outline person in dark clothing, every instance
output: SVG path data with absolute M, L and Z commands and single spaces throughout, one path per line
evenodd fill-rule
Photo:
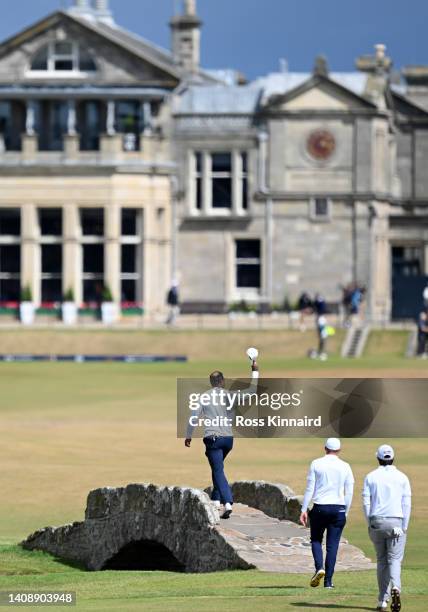
M 326 302 L 324 298 L 321 294 L 317 293 L 315 296 L 314 301 L 314 307 L 315 313 L 319 316 L 325 315 L 327 310 L 327 307 Z
M 422 311 L 418 318 L 418 326 L 417 349 L 417 355 L 421 357 L 426 356 L 426 350 L 428 327 L 428 316 L 426 311 Z
M 180 311 L 179 304 L 179 296 L 178 285 L 177 281 L 173 281 L 172 285 L 168 292 L 167 297 L 167 304 L 169 308 L 168 316 L 166 322 L 167 325 L 171 326 L 175 324 Z
M 312 300 L 307 292 L 303 292 L 300 296 L 298 302 L 298 309 L 300 313 L 300 330 L 305 332 L 306 328 L 305 317 L 311 315 L 313 311 L 312 304 Z

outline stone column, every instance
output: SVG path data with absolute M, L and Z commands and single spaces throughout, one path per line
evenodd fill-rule
M 151 103 L 148 101 L 144 101 L 142 104 L 142 108 L 144 127 L 143 132 L 144 130 L 144 134 L 150 135 L 152 132 L 152 118 Z
M 64 138 L 64 147 L 65 153 L 67 158 L 76 159 L 78 155 L 79 149 L 79 138 L 76 129 L 76 104 L 75 100 L 69 100 L 68 103 L 67 128 L 67 133 Z
M 243 173 L 242 157 L 240 151 L 233 150 L 232 155 L 232 212 L 234 215 L 238 215 L 242 214 L 243 210 L 242 205 L 242 171 Z
M 25 161 L 31 160 L 36 156 L 38 148 L 38 138 L 35 132 L 35 102 L 32 100 L 27 100 L 26 109 L 26 113 L 25 132 L 22 137 L 22 156 Z
M 120 236 L 121 234 L 121 210 L 117 204 L 109 205 L 105 208 L 105 243 L 104 280 L 112 292 L 113 298 L 116 303 L 120 304 L 121 298 L 120 274 L 121 262 Z
M 22 226 L 21 235 L 22 242 L 21 249 L 21 287 L 30 286 L 34 303 L 39 304 L 41 299 L 41 257 L 39 239 L 40 235 L 37 210 L 36 206 L 32 204 L 23 204 L 21 211 Z
M 389 232 L 389 224 L 387 215 L 382 209 L 382 205 L 373 205 L 373 213 L 371 221 L 371 261 L 369 295 L 369 316 L 372 322 L 379 322 L 384 323 L 390 321 L 391 309 L 391 270 Z
M 210 214 L 212 207 L 212 191 L 211 184 L 212 186 L 211 175 L 212 168 L 211 159 L 211 155 L 207 152 L 202 152 L 202 192 L 203 196 L 202 207 L 202 212 L 205 214 Z
M 267 189 L 267 184 L 266 167 L 267 157 L 268 133 L 264 131 L 260 131 L 258 135 L 259 146 L 258 155 L 258 188 L 260 192 L 265 193 Z
M 262 259 L 261 266 L 262 274 L 261 293 L 266 296 L 267 303 L 271 303 L 273 294 L 273 267 L 274 263 L 273 254 L 274 225 L 273 214 L 273 202 L 272 198 L 267 198 L 266 203 L 265 232 L 265 249 L 261 248 L 261 252 L 260 254 Z M 263 258 L 264 254 L 267 262 L 263 263 Z M 265 274 L 265 278 L 263 278 L 263 271 Z
M 63 207 L 63 290 L 64 294 L 69 288 L 73 290 L 75 301 L 79 306 L 82 302 L 83 298 L 83 289 L 82 276 L 83 272 L 82 249 L 80 242 L 81 234 L 79 212 L 78 206 L 73 204 L 69 204 Z
M 114 100 L 110 100 L 107 104 L 107 110 L 106 131 L 107 135 L 112 136 L 116 134 L 115 123 L 115 102 Z

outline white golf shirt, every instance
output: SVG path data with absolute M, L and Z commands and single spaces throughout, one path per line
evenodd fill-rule
M 364 481 L 363 492 L 363 505 L 364 511 L 367 521 L 373 516 L 387 518 L 403 518 L 403 529 L 407 530 L 410 518 L 411 508 L 411 487 L 408 477 L 391 464 L 390 466 L 381 466 L 367 475 Z
M 302 512 L 306 512 L 310 502 L 322 505 L 345 505 L 347 514 L 352 502 L 354 482 L 354 478 L 350 465 L 334 454 L 326 454 L 326 455 L 313 461 L 310 466 L 307 478 L 307 484 L 302 507 Z

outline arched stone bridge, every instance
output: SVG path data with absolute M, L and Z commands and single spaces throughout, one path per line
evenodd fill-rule
M 268 571 L 295 572 L 310 572 L 312 565 L 308 531 L 294 522 L 300 511 L 299 499 L 287 486 L 254 481 L 234 483 L 233 488 L 236 501 L 232 518 L 221 521 L 219 514 L 206 493 L 197 489 L 176 487 L 161 487 L 150 484 L 131 484 L 122 488 L 104 488 L 91 491 L 88 496 L 85 520 L 60 527 L 47 527 L 29 536 L 21 545 L 28 550 L 43 550 L 65 561 L 77 562 L 90 570 L 116 569 L 159 570 L 194 572 L 209 572 L 230 569 L 247 569 L 256 568 Z M 340 548 L 338 569 L 349 570 L 369 569 L 374 566 L 359 550 L 344 541 Z

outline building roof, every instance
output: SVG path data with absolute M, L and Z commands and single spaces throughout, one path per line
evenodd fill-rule
M 174 61 L 172 53 L 156 45 L 142 37 L 127 30 L 116 24 L 110 24 L 91 18 L 86 18 L 71 11 L 58 10 L 52 13 L 20 32 L 1 42 L 0 47 L 0 57 L 4 55 L 27 40 L 54 26 L 60 19 L 68 19 L 95 33 L 139 58 L 153 65 L 172 77 L 177 81 L 181 81 L 185 76 L 180 68 Z M 225 81 L 221 74 L 210 73 L 201 69 L 196 76 L 197 80 L 211 84 Z
M 314 76 L 310 73 L 298 73 L 285 72 L 281 73 L 272 73 L 264 77 L 259 78 L 245 86 L 227 86 L 223 85 L 209 86 L 196 86 L 190 87 L 183 93 L 175 107 L 176 113 L 193 114 L 251 114 L 257 111 L 258 105 L 265 105 L 273 97 L 284 95 L 300 87 L 309 81 Z M 333 72 L 327 76 L 331 81 L 350 91 L 353 94 L 363 98 L 367 82 L 367 74 L 357 72 L 347 73 L 337 73 Z

